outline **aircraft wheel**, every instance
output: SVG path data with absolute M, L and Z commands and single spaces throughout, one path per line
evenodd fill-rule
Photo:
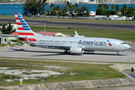
M 117 56 L 119 56 L 119 53 L 116 53 Z
M 68 54 L 68 51 L 66 50 L 65 49 L 64 54 Z

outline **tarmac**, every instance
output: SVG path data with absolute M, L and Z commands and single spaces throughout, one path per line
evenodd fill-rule
M 121 52 L 119 56 L 116 56 L 116 52 L 111 52 L 101 51 L 89 52 L 85 52 L 85 53 L 81 55 L 63 54 L 64 50 L 56 49 L 51 49 L 35 47 L 32 47 L 28 45 L 20 47 L 19 46 L 17 47 L 0 47 L 0 57 L 14 57 L 31 58 L 36 58 L 51 59 L 55 59 L 72 60 L 81 60 L 92 61 L 111 62 L 127 62 L 134 63 L 135 61 L 135 43 L 129 42 L 127 42 L 132 48 L 124 52 Z

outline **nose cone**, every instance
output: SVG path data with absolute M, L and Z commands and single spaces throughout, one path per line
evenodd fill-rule
M 131 48 L 131 46 L 127 44 L 124 46 L 126 50 Z

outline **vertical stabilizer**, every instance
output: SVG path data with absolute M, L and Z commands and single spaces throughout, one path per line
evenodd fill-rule
M 25 37 L 26 35 L 31 42 L 36 42 L 35 35 L 35 34 L 31 29 L 24 19 L 23 18 L 19 13 L 13 13 L 15 14 L 15 18 L 17 26 L 17 28 L 16 32 L 20 33 L 19 34 L 18 38 L 22 41 L 27 41 L 26 37 Z M 36 33 L 36 35 L 37 35 L 37 34 Z

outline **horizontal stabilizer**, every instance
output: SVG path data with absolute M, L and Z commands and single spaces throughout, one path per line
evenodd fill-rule
M 3 36 L 8 37 L 18 37 L 16 35 L 4 34 L 0 34 L 0 36 L 2 36 L 5 37 Z

